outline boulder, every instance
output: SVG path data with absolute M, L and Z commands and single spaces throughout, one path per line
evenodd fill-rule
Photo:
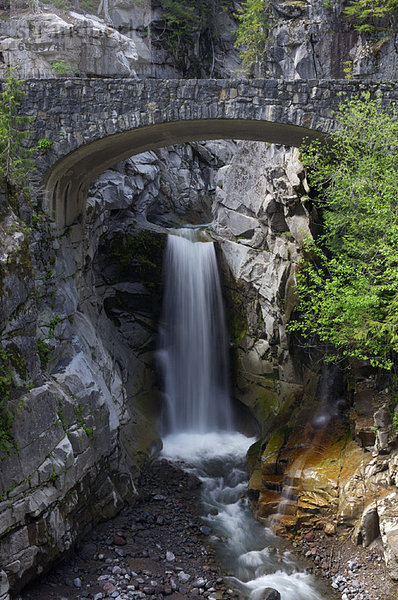
M 390 577 L 397 582 L 398 578 L 398 530 L 396 513 L 398 502 L 398 492 L 394 490 L 378 502 L 377 506 L 377 510 L 379 518 L 379 525 L 383 544 L 385 561 Z
M 4 570 L 0 570 L 0 598 L 8 594 L 9 588 L 9 583 L 7 575 Z
M 268 588 L 262 589 L 260 593 L 255 593 L 255 595 L 253 595 L 253 600 L 281 600 L 281 596 L 279 592 L 276 589 L 267 587 Z
M 0 71 L 2 73 L 8 64 L 14 67 L 17 78 L 94 75 L 105 76 L 125 75 L 134 76 L 136 67 L 140 64 L 148 61 L 148 50 L 143 49 L 140 43 L 140 51 L 144 50 L 144 55 L 139 56 L 135 41 L 120 32 L 101 19 L 93 15 L 84 15 L 74 12 L 62 15 L 47 11 L 38 13 L 18 15 L 10 19 L 6 27 L 0 25 L 0 50 L 4 58 Z

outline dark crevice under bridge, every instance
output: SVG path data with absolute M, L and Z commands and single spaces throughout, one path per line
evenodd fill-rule
M 41 138 L 47 138 L 53 142 L 50 150 L 38 157 L 35 181 L 44 193 L 44 208 L 55 215 L 57 225 L 61 229 L 82 219 L 88 188 L 105 169 L 122 160 L 141 152 L 177 143 L 210 139 L 241 139 L 299 146 L 304 138 L 325 138 L 336 126 L 334 114 L 342 97 L 358 96 L 365 91 L 372 95 L 381 94 L 384 104 L 398 100 L 398 84 L 347 80 L 300 80 L 292 81 L 261 79 L 217 80 L 102 79 L 40 79 L 24 81 L 25 96 L 20 112 L 34 116 L 32 146 Z

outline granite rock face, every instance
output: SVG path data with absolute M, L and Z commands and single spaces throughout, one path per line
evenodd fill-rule
M 257 73 L 271 77 L 289 79 L 334 79 L 351 78 L 363 80 L 395 80 L 398 60 L 396 24 L 378 21 L 373 32 L 358 32 L 344 14 L 345 3 L 339 0 L 335 2 L 323 3 L 314 0 L 304 3 L 273 2 L 272 24 L 263 61 L 256 67 Z
M 165 32 L 166 23 L 160 3 L 147 0 L 132 3 L 125 0 L 108 0 L 106 10 L 96 11 L 94 4 L 89 11 L 78 0 L 71 2 L 65 1 L 62 8 L 52 3 L 38 2 L 38 10 L 34 11 L 31 3 L 13 1 L 10 9 L 4 11 L 7 21 L 0 20 L 0 74 L 9 65 L 13 66 L 17 75 L 21 77 L 53 77 L 76 73 L 83 76 L 131 76 L 137 73 L 142 76 L 171 78 L 180 77 L 181 72 L 173 54 L 164 42 L 170 32 Z M 236 25 L 233 13 L 237 9 L 232 6 L 215 14 L 217 34 L 212 41 L 212 52 L 209 54 L 209 39 L 200 39 L 186 50 L 186 69 L 192 73 L 193 67 L 199 76 L 228 77 L 239 68 L 238 52 L 234 47 L 234 32 Z
M 101 11 L 100 15 L 88 13 L 78 2 L 65 3 L 66 10 L 55 9 L 53 4 L 40 3 L 40 13 L 32 13 L 27 2 L 11 11 L 9 22 L 0 21 L 0 50 L 3 54 L 1 70 L 10 61 L 26 77 L 57 75 L 50 64 L 61 61 L 83 74 L 92 74 L 112 76 L 137 72 L 146 76 L 169 78 L 181 77 L 181 72 L 164 40 L 165 19 L 159 2 L 132 3 L 121 0 L 109 0 L 107 12 Z M 313 0 L 303 3 L 273 2 L 268 42 L 262 62 L 255 65 L 253 72 L 257 75 L 291 80 L 298 79 L 336 79 L 349 78 L 386 80 L 395 79 L 398 58 L 396 24 L 378 21 L 374 32 L 359 33 L 343 13 L 344 4 L 341 0 L 322 3 Z M 216 17 L 217 34 L 213 42 L 211 57 L 208 52 L 209 39 L 195 39 L 192 50 L 188 47 L 185 67 L 191 75 L 195 56 L 200 58 L 194 76 L 205 77 L 230 77 L 242 71 L 237 50 L 234 46 L 236 23 L 234 15 L 240 6 L 234 5 L 227 10 L 220 10 Z
M 12 589 L 18 589 L 27 581 L 44 570 L 100 518 L 109 518 L 122 507 L 125 500 L 134 501 L 136 479 L 145 460 L 160 449 L 154 426 L 132 402 L 123 379 L 122 359 L 128 363 L 128 351 L 119 346 L 117 355 L 107 345 L 110 325 L 95 322 L 83 302 L 88 283 L 82 283 L 82 246 L 74 247 L 73 236 L 60 238 L 44 223 L 31 234 L 30 249 L 25 226 L 10 209 L 1 221 L 3 246 L 1 282 L 1 355 L 2 367 L 1 442 L 0 562 Z
M 236 372 L 233 395 L 248 406 L 261 426 L 261 440 L 249 455 L 252 472 L 249 491 L 259 520 L 275 522 L 279 530 L 294 531 L 296 527 L 320 527 L 330 534 L 338 523 L 350 527 L 357 542 L 367 545 L 381 535 L 391 576 L 398 579 L 398 555 L 395 511 L 398 467 L 391 392 L 383 390 L 370 373 L 355 375 L 355 386 L 347 391 L 339 374 L 315 368 L 287 336 L 285 326 L 295 306 L 294 279 L 303 236 L 311 234 L 312 213 L 306 180 L 295 150 L 256 142 L 244 143 L 214 141 L 146 152 L 102 174 L 89 193 L 83 220 L 60 233 L 42 219 L 28 241 L 26 227 L 1 196 L 0 309 L 2 368 L 10 383 L 13 420 L 2 421 L 0 515 L 0 599 L 46 569 L 98 519 L 112 517 L 125 500 L 134 501 L 135 483 L 143 464 L 159 451 L 160 444 L 155 425 L 160 396 L 155 373 L 156 334 L 161 294 L 160 269 L 165 234 L 169 226 L 212 221 L 211 232 L 219 247 Z M 143 35 L 152 21 L 160 18 L 159 7 L 116 0 L 102 18 L 54 10 L 0 21 L 0 65 L 20 63 L 22 76 L 56 77 L 64 67 L 67 75 L 145 75 L 180 76 L 162 48 L 154 49 Z M 394 76 L 396 68 L 396 34 L 358 34 L 342 19 L 338 2 L 332 12 L 313 2 L 305 6 L 278 3 L 278 19 L 271 31 L 265 62 L 259 74 L 287 80 L 351 78 L 384 80 Z M 246 117 L 255 104 L 257 91 L 239 79 L 241 85 L 209 82 L 225 112 L 210 103 L 208 116 L 227 115 L 239 92 L 241 102 L 235 116 Z M 297 81 L 292 84 L 268 83 L 276 103 L 266 116 L 283 111 L 287 92 L 298 107 L 309 103 L 306 83 Z M 89 90 L 93 104 L 97 91 L 113 85 L 114 97 L 129 86 L 122 81 L 74 83 L 66 79 L 51 84 L 71 100 L 68 116 L 78 89 Z M 167 82 L 182 114 L 189 120 L 192 101 L 202 94 L 196 83 Z M 311 99 L 323 123 L 329 123 L 331 102 L 330 82 L 324 81 Z M 222 60 L 222 47 L 216 49 L 214 74 L 227 77 L 238 67 L 235 51 Z M 148 124 L 154 92 L 167 84 L 141 84 L 143 124 Z M 78 144 L 71 118 L 64 140 L 56 139 L 54 160 Z M 116 125 L 112 109 L 104 102 L 105 133 L 114 133 Z M 361 82 L 340 82 L 335 89 L 361 90 Z M 51 136 L 56 127 L 46 130 L 45 113 L 36 135 Z M 42 82 L 31 83 L 37 95 L 52 95 Z M 224 32 L 225 48 L 232 48 L 231 34 Z M 40 158 L 45 167 L 52 154 Z M 223 16 L 227 28 L 231 23 L 230 15 Z
M 90 192 L 84 226 L 76 225 L 60 235 L 43 216 L 30 233 L 2 196 L 1 310 L 2 372 L 10 375 L 8 410 L 12 408 L 13 420 L 4 420 L 4 403 L 0 405 L 2 452 L 0 519 L 2 586 L 5 595 L 44 571 L 98 520 L 112 517 L 126 501 L 134 502 L 135 484 L 144 464 L 158 453 L 161 445 L 156 429 L 160 393 L 157 389 L 155 366 L 157 327 L 161 306 L 161 266 L 166 228 L 185 222 L 206 222 L 210 217 L 217 170 L 232 156 L 236 143 L 214 143 L 209 145 L 195 144 L 145 153 L 104 173 Z
M 39 13 L 18 13 L 6 21 L 0 19 L 0 53 L 1 59 L 0 73 L 4 74 L 7 66 L 12 66 L 17 77 L 24 78 L 41 77 L 90 76 L 111 77 L 115 75 L 133 76 L 141 63 L 148 61 L 147 50 L 136 44 L 134 40 L 108 25 L 101 19 L 93 15 L 84 15 L 74 12 L 54 11 L 54 6 L 48 5 Z
M 228 268 L 231 303 L 242 307 L 233 318 L 233 335 L 236 351 L 235 357 L 237 370 L 236 388 L 240 399 L 251 407 L 263 429 L 267 427 L 266 413 L 277 412 L 283 400 L 292 395 L 301 384 L 300 376 L 292 362 L 285 330 L 284 306 L 291 306 L 295 267 L 299 258 L 299 243 L 305 235 L 310 235 L 308 210 L 306 206 L 308 189 L 302 168 L 298 160 L 298 151 L 262 143 L 241 143 L 230 166 L 219 173 L 213 227 L 220 240 L 223 261 Z

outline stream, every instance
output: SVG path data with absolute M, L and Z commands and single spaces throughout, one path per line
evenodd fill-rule
M 289 552 L 286 541 L 279 538 L 253 518 L 248 502 L 244 495 L 247 485 L 247 473 L 245 465 L 246 452 L 255 439 L 236 432 L 220 432 L 203 434 L 181 433 L 165 437 L 162 457 L 176 463 L 199 478 L 202 483 L 203 522 L 209 529 L 210 541 L 214 548 L 223 571 L 230 576 L 229 584 L 244 597 L 253 600 L 260 600 L 266 588 L 274 588 L 281 594 L 281 600 L 326 600 L 331 597 L 323 583 L 318 581 L 311 575 L 305 572 L 303 565 Z
M 228 351 L 221 290 L 213 244 L 200 234 L 200 242 L 191 241 L 197 234 L 188 230 L 187 237 L 171 236 L 166 259 L 164 320 L 158 359 L 165 372 L 165 403 L 163 449 L 160 459 L 147 467 L 141 478 L 139 492 L 134 506 L 126 506 L 115 518 L 97 525 L 64 562 L 23 590 L 18 600 L 105 600 L 122 600 L 170 598 L 174 600 L 203 597 L 212 600 L 238 598 L 252 600 L 268 598 L 267 587 L 278 591 L 282 600 L 331 600 L 333 596 L 323 583 L 305 571 L 305 567 L 289 550 L 288 543 L 254 520 L 245 493 L 247 486 L 246 453 L 255 439 L 238 432 L 239 425 L 231 407 L 228 379 Z M 201 494 L 201 513 L 198 499 Z
M 224 315 L 222 294 L 214 245 L 201 228 L 188 227 L 172 231 L 168 238 L 164 267 L 165 291 L 158 360 L 164 381 L 163 444 L 162 456 L 198 477 L 202 483 L 203 522 L 202 531 L 208 534 L 224 572 L 228 574 L 230 585 L 243 597 L 258 600 L 266 597 L 266 588 L 275 588 L 280 594 L 282 600 L 327 600 L 327 593 L 290 553 L 285 543 L 253 518 L 245 494 L 248 479 L 245 464 L 247 450 L 255 440 L 238 432 L 230 399 L 227 333 Z

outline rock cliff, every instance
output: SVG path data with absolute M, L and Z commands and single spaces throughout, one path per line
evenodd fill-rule
M 215 142 L 207 145 L 194 144 L 146 153 L 119 165 L 102 175 L 89 193 L 84 228 L 77 224 L 59 235 L 46 215 L 31 214 L 29 227 L 16 215 L 17 205 L 2 195 L 2 359 L 0 383 L 10 396 L 1 405 L 1 489 L 0 518 L 2 542 L 0 551 L 4 596 L 8 588 L 19 589 L 27 581 L 45 570 L 98 520 L 113 516 L 126 501 L 134 502 L 136 482 L 142 466 L 159 452 L 160 442 L 155 426 L 159 405 L 154 359 L 161 295 L 161 268 L 165 228 L 184 222 L 204 222 L 211 218 L 211 198 L 214 194 L 216 169 L 232 156 L 236 144 Z
M 231 337 L 231 354 L 234 370 L 234 396 L 249 407 L 260 425 L 261 438 L 250 454 L 251 479 L 249 492 L 258 519 L 286 532 L 316 527 L 333 534 L 337 527 L 348 527 L 357 543 L 367 545 L 381 538 L 390 575 L 398 580 L 398 555 L 396 520 L 398 458 L 395 401 L 388 383 L 364 364 L 354 364 L 350 382 L 338 370 L 323 366 L 320 351 L 310 354 L 286 334 L 285 325 L 295 307 L 294 284 L 302 237 L 310 234 L 318 221 L 297 150 L 257 143 L 223 141 L 191 144 L 144 153 L 104 173 L 89 192 L 84 222 L 58 233 L 48 216 L 33 213 L 24 199 L 1 195 L 0 310 L 1 349 L 0 388 L 7 402 L 0 403 L 0 537 L 0 600 L 43 571 L 68 549 L 98 519 L 111 517 L 126 501 L 134 501 L 136 482 L 143 464 L 158 452 L 160 444 L 155 425 L 161 394 L 155 370 L 156 335 L 162 286 L 160 273 L 166 228 L 183 223 L 212 222 L 211 231 L 218 244 Z M 160 6 L 114 0 L 107 15 L 88 15 L 78 8 L 68 12 L 46 4 L 39 13 L 28 13 L 25 5 L 10 14 L 6 9 L 0 16 L 0 71 L 13 64 L 21 76 L 142 74 L 167 76 L 179 74 L 167 50 L 147 35 L 151 22 L 161 23 Z M 342 16 L 340 3 L 278 3 L 266 57 L 258 71 L 285 79 L 343 77 L 386 79 L 396 76 L 396 33 L 358 34 Z M 230 38 L 233 21 L 230 13 L 222 15 L 223 33 L 215 52 L 214 75 L 228 76 L 240 67 Z
M 396 401 L 388 375 L 379 373 L 364 363 L 351 363 L 350 380 L 337 367 L 323 364 L 321 349 L 304 350 L 302 341 L 286 334 L 285 326 L 295 306 L 294 284 L 303 236 L 310 235 L 317 224 L 317 214 L 311 203 L 308 185 L 296 150 L 262 144 L 241 142 L 230 164 L 219 171 L 213 225 L 219 239 L 225 273 L 234 356 L 235 396 L 249 406 L 261 427 L 261 437 L 249 453 L 250 478 L 249 493 L 257 519 L 281 533 L 293 535 L 307 530 L 320 529 L 331 535 L 339 531 L 349 532 L 354 542 L 366 547 L 376 540 L 382 543 L 386 562 L 391 578 L 397 579 L 397 547 L 394 540 L 393 506 L 397 499 L 396 475 L 397 448 Z

